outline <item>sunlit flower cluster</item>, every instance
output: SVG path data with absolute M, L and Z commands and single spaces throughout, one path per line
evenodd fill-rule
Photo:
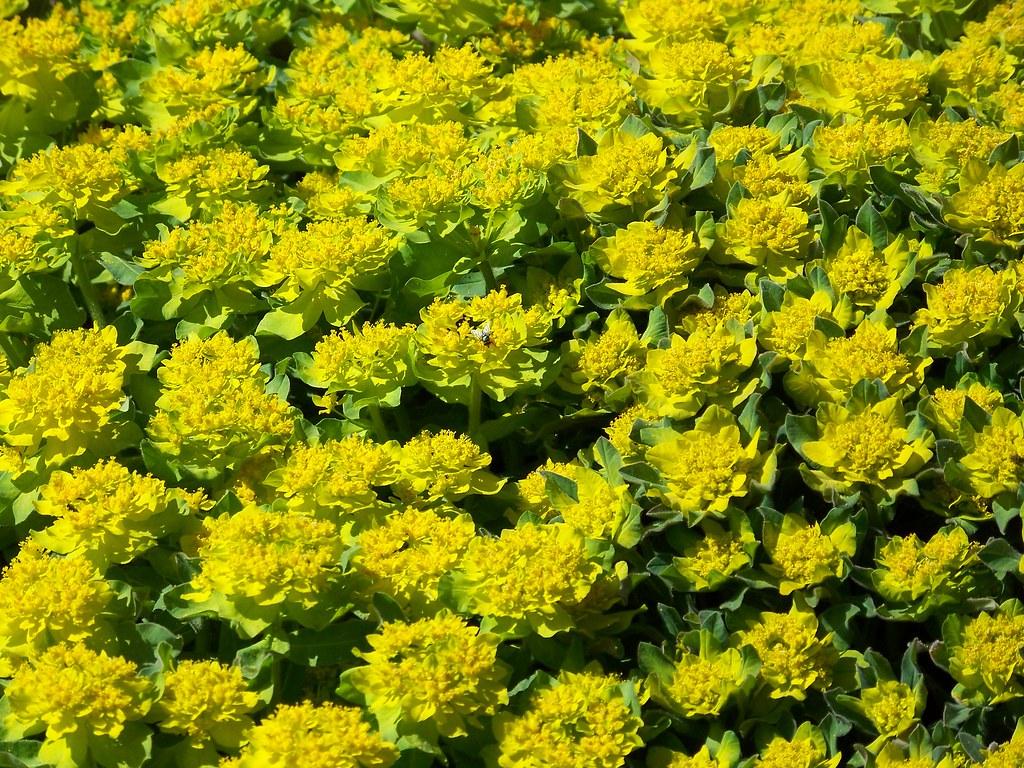
M 1024 390 L 1024 2 L 996 0 L 0 0 L 0 766 L 40 768 L 1015 768 L 1024 765 Z

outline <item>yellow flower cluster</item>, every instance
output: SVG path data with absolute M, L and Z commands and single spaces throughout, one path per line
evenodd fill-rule
M 477 768 L 1003 768 L 1024 766 L 1024 557 L 1020 537 L 1024 490 L 1024 2 L 1004 0 L 0 0 L 0 659 L 0 766 L 72 768 Z

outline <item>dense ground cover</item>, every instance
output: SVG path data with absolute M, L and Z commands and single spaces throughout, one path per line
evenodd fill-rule
M 1024 759 L 1024 606 L 1021 595 L 1024 166 L 1016 131 L 1024 131 L 1024 6 L 1014 0 L 527 0 L 186 0 L 60 4 L 0 2 L 0 450 L 0 766 L 363 768 L 442 765 L 512 768 L 901 768 L 1018 768 Z

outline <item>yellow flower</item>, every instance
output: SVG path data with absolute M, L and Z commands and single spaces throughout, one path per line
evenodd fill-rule
M 465 735 L 469 726 L 479 727 L 480 717 L 493 714 L 509 700 L 505 684 L 511 669 L 495 658 L 500 638 L 467 623 L 462 619 L 446 612 L 410 623 L 386 622 L 377 633 L 366 638 L 372 650 L 355 652 L 366 664 L 349 669 L 342 675 L 342 686 L 359 692 L 385 733 L 397 728 L 399 732 L 425 733 L 433 741 L 438 735 L 450 738 Z
M 423 432 L 409 440 L 400 450 L 398 456 L 398 469 L 400 477 L 396 483 L 397 490 L 404 496 L 422 495 L 429 499 L 445 498 L 450 501 L 472 494 L 494 494 L 504 485 L 505 480 L 487 471 L 492 458 L 467 436 L 448 430 L 442 430 L 436 433 Z
M 995 388 L 981 383 L 975 380 L 965 379 L 958 383 L 956 388 L 939 387 L 932 391 L 927 399 L 922 402 L 920 409 L 927 417 L 941 437 L 948 439 L 958 439 L 967 401 L 969 399 L 990 416 L 1004 401 L 1002 392 Z
M 363 591 L 368 597 L 380 592 L 392 598 L 411 616 L 431 615 L 439 605 L 441 580 L 461 563 L 464 554 L 476 535 L 476 524 L 468 514 L 461 513 L 444 516 L 432 510 L 410 507 L 402 511 L 393 513 L 380 524 L 364 531 L 357 537 L 357 547 L 349 561 L 355 576 L 365 579 L 366 585 Z
M 903 407 L 898 398 L 889 397 L 876 403 L 852 402 L 846 406 L 828 403 L 819 406 L 816 416 L 816 437 L 796 446 L 808 463 L 800 466 L 801 474 L 810 487 L 830 498 L 864 491 L 874 496 L 890 500 L 900 493 L 916 489 L 913 478 L 931 459 L 934 437 L 918 425 L 908 424 Z
M 701 300 L 690 307 L 685 307 L 678 323 L 679 329 L 691 334 L 700 331 L 715 333 L 734 325 L 745 326 L 750 322 L 757 324 L 757 315 L 762 307 L 759 298 L 746 289 L 736 292 L 729 292 L 715 289 L 713 298 L 710 303 Z
M 344 546 L 336 524 L 294 513 L 265 510 L 255 506 L 248 506 L 232 515 L 205 518 L 194 547 L 200 570 L 182 597 L 198 611 L 211 611 L 235 624 L 244 636 L 251 636 L 284 619 L 290 619 L 314 628 L 325 626 L 339 607 L 340 559 Z
M 730 579 L 735 573 L 752 564 L 758 544 L 748 519 L 743 515 L 736 515 L 727 529 L 709 518 L 700 522 L 698 534 L 691 529 L 688 543 L 683 547 L 682 556 L 673 558 L 672 563 L 674 569 L 682 579 L 686 588 L 693 591 L 706 591 L 715 590 Z
M 305 203 L 304 214 L 314 219 L 343 219 L 369 212 L 372 197 L 366 193 L 342 184 L 336 176 L 320 171 L 311 171 L 296 183 L 296 193 Z
M 905 236 L 901 234 L 891 243 L 881 250 L 876 249 L 871 238 L 856 226 L 850 226 L 847 231 L 844 241 L 836 253 L 825 256 L 822 265 L 834 290 L 849 297 L 854 306 L 869 313 L 875 310 L 888 310 L 899 293 L 909 282 L 912 276 L 913 259 Z
M 253 724 L 249 714 L 260 706 L 259 694 L 249 690 L 239 668 L 235 666 L 226 666 L 216 661 L 181 660 L 163 676 L 161 697 L 153 708 L 161 729 L 170 733 L 185 734 L 200 744 L 209 740 L 226 749 L 236 749 L 242 741 L 244 734 Z
M 724 43 L 696 37 L 687 40 L 656 47 L 649 52 L 645 68 L 651 75 L 650 79 L 641 78 L 636 81 L 637 93 L 648 103 L 673 119 L 678 126 L 710 125 L 714 118 L 728 115 L 740 93 L 757 85 L 757 80 L 752 76 L 749 62 L 733 54 Z
M 111 747 L 115 745 L 123 748 L 148 736 L 148 730 L 136 726 L 149 710 L 154 697 L 150 682 L 139 675 L 134 665 L 121 657 L 91 650 L 81 644 L 61 644 L 52 647 L 18 671 L 5 692 L 9 708 L 4 720 L 5 731 L 14 739 L 45 732 L 45 738 L 38 758 L 45 763 L 60 765 L 80 765 L 85 763 L 90 746 Z
M 793 152 L 780 159 L 771 154 L 763 153 L 754 155 L 743 164 L 734 166 L 734 177 L 755 198 L 779 198 L 795 206 L 804 206 L 812 194 L 812 189 L 808 181 L 809 165 L 804 152 Z
M 658 226 L 652 222 L 636 221 L 615 232 L 612 236 L 598 239 L 588 251 L 603 272 L 619 281 L 607 283 L 609 288 L 625 297 L 625 306 L 632 308 L 644 308 L 654 305 L 663 305 L 668 298 L 688 287 L 689 276 L 700 263 L 702 251 L 692 232 Z
M 829 338 L 821 331 L 815 329 L 807 338 L 803 360 L 799 368 L 788 373 L 784 382 L 787 391 L 798 403 L 809 405 L 823 401 L 842 402 L 850 397 L 855 386 L 863 380 L 880 380 L 891 395 L 903 398 L 915 392 L 923 380 L 924 372 L 932 362 L 932 358 L 913 358 L 901 351 L 897 339 L 897 332 L 880 321 L 865 319 L 857 327 L 852 335 L 847 337 Z
M 941 285 L 925 284 L 923 288 L 928 306 L 917 311 L 914 318 L 915 325 L 928 327 L 929 346 L 949 353 L 965 344 L 990 346 L 1011 335 L 1011 327 L 1014 322 L 1013 314 L 1020 304 L 1020 296 L 1015 290 L 1015 279 L 1013 273 L 1008 271 L 996 272 L 985 266 L 970 268 L 954 268 L 944 273 Z
M 912 123 L 912 133 L 914 137 L 914 156 L 923 167 L 926 178 L 922 187 L 931 192 L 948 192 L 951 185 L 959 178 L 960 174 L 971 160 L 986 162 L 994 149 L 1009 138 L 1010 134 L 993 126 L 980 124 L 974 118 L 955 122 L 944 115 L 935 121 L 923 119 Z M 922 174 L 918 174 L 920 183 Z
M 318 404 L 327 405 L 332 394 L 350 392 L 355 396 L 395 406 L 399 404 L 401 388 L 416 381 L 411 364 L 411 345 L 415 327 L 408 325 L 394 325 L 379 321 L 333 333 L 320 340 L 315 347 L 312 358 L 299 361 L 301 377 L 311 386 L 326 390 L 325 397 L 313 399 Z
M 524 497 L 526 509 L 545 519 L 557 516 L 588 539 L 614 541 L 622 546 L 633 546 L 639 538 L 639 511 L 628 485 L 622 482 L 613 485 L 602 473 L 576 463 L 556 464 L 549 460 L 546 465 L 539 468 L 518 483 L 520 494 Z M 572 496 L 558 487 L 548 488 L 548 474 L 559 475 L 569 480 L 574 488 Z
M 17 370 L 12 374 L 0 403 L 0 434 L 5 442 L 30 454 L 39 451 L 56 462 L 78 455 L 91 448 L 103 452 L 103 439 L 108 436 L 113 417 L 123 406 L 125 395 L 122 389 L 126 375 L 125 348 L 118 345 L 116 329 L 110 326 L 103 329 L 57 331 L 49 342 L 37 346 L 30 367 Z
M 916 534 L 894 537 L 883 545 L 876 556 L 877 567 L 871 575 L 873 585 L 887 602 L 911 604 L 910 616 L 921 617 L 942 606 L 962 602 L 971 585 L 975 568 L 979 563 L 979 545 L 971 542 L 963 528 L 953 528 L 948 531 L 939 531 L 923 543 Z
M 176 459 L 198 477 L 212 477 L 261 451 L 284 443 L 293 434 L 293 411 L 284 399 L 265 391 L 270 377 L 260 369 L 257 345 L 252 337 L 235 342 L 225 333 L 221 332 L 205 340 L 192 337 L 176 345 L 156 373 L 163 388 L 156 402 L 156 411 L 148 426 L 149 437 L 161 452 Z
M 581 157 L 566 168 L 566 178 L 563 183 L 569 196 L 576 200 L 588 215 L 607 218 L 626 209 L 642 212 L 656 205 L 668 193 L 669 185 L 677 174 L 669 163 L 667 150 L 659 136 L 652 133 L 635 133 L 622 128 L 612 128 L 599 139 L 596 154 Z
M 618 125 L 627 114 L 635 111 L 629 73 L 619 68 L 607 55 L 594 51 L 546 58 L 542 63 L 530 64 L 519 67 L 506 78 L 513 94 L 510 110 L 524 114 L 529 128 L 545 130 L 565 126 L 578 127 L 592 132 L 610 125 Z
M 816 290 L 808 298 L 787 290 L 777 311 L 764 311 L 757 329 L 757 340 L 763 348 L 774 352 L 782 359 L 796 365 L 803 359 L 806 342 L 815 328 L 817 318 L 829 319 L 844 326 L 850 315 L 848 304 L 836 303 L 826 291 Z
M 82 36 L 74 10 L 64 6 L 55 6 L 46 18 L 24 17 L 5 18 L 0 24 L 0 87 L 5 95 L 33 101 L 37 100 L 45 104 L 49 95 L 69 92 L 60 86 L 75 74 L 87 69 L 87 63 L 81 54 Z M 20 10 L 25 3 L 16 2 L 15 10 Z
M 738 737 L 731 731 L 726 731 L 719 742 L 710 737 L 705 744 L 696 752 L 692 754 L 676 752 L 656 748 L 651 750 L 648 765 L 659 768 L 736 768 L 741 756 L 741 749 Z
M 847 59 L 836 59 L 798 70 L 796 80 L 801 100 L 811 106 L 831 115 L 851 115 L 861 119 L 875 118 L 886 119 L 899 118 L 911 113 L 928 91 L 927 64 L 916 58 L 893 58 L 869 53 Z
M 422 322 L 416 333 L 417 374 L 424 385 L 446 400 L 468 404 L 473 386 L 497 401 L 504 400 L 517 390 L 538 386 L 543 380 L 545 366 L 550 360 L 550 352 L 542 349 L 551 330 L 551 323 L 538 308 L 524 309 L 522 295 L 501 289 L 470 300 L 460 299 L 436 300 L 421 312 Z
M 647 451 L 647 459 L 661 474 L 665 488 L 653 488 L 651 492 L 665 501 L 672 511 L 684 517 L 691 526 L 707 516 L 722 518 L 734 499 L 741 500 L 774 483 L 775 453 L 761 454 L 758 449 L 759 429 L 746 440 L 733 415 L 720 406 L 710 406 L 696 422 L 691 430 L 681 433 L 669 429 L 659 430 L 654 445 Z
M 128 154 L 118 149 L 109 149 L 88 143 L 78 143 L 44 150 L 16 163 L 11 170 L 7 181 L 0 183 L 0 191 L 5 197 L 18 198 L 34 205 L 50 206 L 59 211 L 75 226 L 81 221 L 91 221 L 106 231 L 116 231 L 124 222 L 109 209 L 134 189 L 138 182 L 128 169 Z
M 957 682 L 952 694 L 955 699 L 974 705 L 994 705 L 1021 697 L 1024 693 L 1024 687 L 1020 679 L 1024 671 L 1024 609 L 1018 600 L 1010 600 L 1000 605 L 997 611 L 982 613 L 973 618 L 951 615 L 943 624 L 942 631 L 949 672 Z
M 749 665 L 736 648 L 718 648 L 709 631 L 701 630 L 699 634 L 699 649 L 680 648 L 676 658 L 672 663 L 670 675 L 655 670 L 647 679 L 654 700 L 685 718 L 718 717 L 732 697 L 740 693 L 752 675 Z
M 133 472 L 112 459 L 91 467 L 55 472 L 40 489 L 36 510 L 43 516 L 56 518 L 48 527 L 34 534 L 35 540 L 50 550 L 62 554 L 77 553 L 102 569 L 112 563 L 126 563 L 157 545 L 159 539 L 177 532 L 184 524 L 189 514 L 188 495 L 176 489 L 168 489 L 161 480 Z
M 985 756 L 980 768 L 1017 768 L 1024 760 L 1024 729 L 1018 719 L 1017 726 L 1010 740 L 985 751 Z
M 760 675 L 771 688 L 770 696 L 774 699 L 791 697 L 803 702 L 809 689 L 823 690 L 829 686 L 832 668 L 837 659 L 837 654 L 831 644 L 831 633 L 818 638 L 818 621 L 813 611 L 802 609 L 794 605 L 788 613 L 762 612 L 755 623 L 739 634 L 739 645 L 754 649 L 761 662 Z
M 1003 130 L 1016 132 L 1024 129 L 1024 89 L 1017 83 L 1012 81 L 1002 85 L 991 95 L 985 101 L 985 111 L 994 115 L 997 123 Z
M 765 127 L 749 125 L 744 126 L 717 125 L 707 137 L 707 144 L 715 151 L 716 171 L 715 190 L 725 197 L 736 178 L 736 160 L 741 151 L 749 152 L 754 158 L 772 154 L 779 149 L 780 135 Z
M 600 402 L 615 396 L 626 385 L 626 378 L 643 368 L 647 346 L 640 338 L 636 328 L 626 312 L 618 309 L 612 311 L 605 320 L 605 330 L 586 339 L 575 338 L 564 345 L 563 350 L 564 367 L 560 383 L 567 391 L 587 395 L 589 399 Z
M 997 407 L 992 412 L 990 423 L 978 431 L 971 429 L 966 434 L 966 455 L 958 462 L 972 491 L 986 499 L 996 498 L 1002 494 L 1016 494 L 1020 484 L 1024 479 L 1024 418 L 1003 407 Z
M 885 745 L 878 754 L 875 760 L 875 768 L 967 768 L 966 755 L 963 763 L 956 762 L 955 756 L 960 748 L 958 743 L 940 759 L 936 759 L 931 756 L 931 745 L 926 741 L 921 744 L 912 744 L 909 749 L 909 755 L 905 753 L 904 749 L 895 742 L 891 742 Z
M 982 38 L 964 36 L 954 46 L 938 55 L 934 62 L 933 81 L 938 92 L 943 94 L 943 105 L 955 107 L 969 107 L 994 91 L 1000 86 L 1013 78 L 1018 60 L 1002 48 Z
M 806 211 L 787 204 L 786 198 L 742 198 L 731 210 L 728 218 L 717 226 L 718 238 L 723 250 L 722 254 L 712 253 L 712 257 L 724 264 L 738 264 L 753 268 L 747 272 L 744 278 L 748 288 L 752 289 L 757 278 L 762 276 L 783 281 L 795 276 L 801 271 L 812 236 Z
M 267 175 L 270 167 L 262 165 L 247 152 L 234 148 L 215 148 L 205 152 L 194 152 L 158 165 L 157 174 L 166 187 L 166 197 L 155 205 L 156 209 L 183 222 L 193 218 L 197 213 L 214 214 L 230 201 L 238 203 L 256 199 L 268 191 Z
M 914 727 L 923 711 L 925 703 L 925 690 L 923 685 L 915 689 L 905 683 L 889 680 L 877 681 L 873 687 L 863 689 L 860 694 L 860 705 L 865 716 L 869 719 L 879 735 L 888 738 L 898 738 L 904 735 Z
M 789 513 L 782 518 L 781 527 L 766 520 L 764 534 L 764 546 L 772 560 L 771 564 L 765 565 L 763 570 L 779 582 L 778 589 L 782 595 L 788 595 L 794 591 L 818 584 L 831 577 L 844 578 L 849 570 L 849 559 L 855 554 L 857 543 L 855 525 L 849 521 L 839 523 L 826 519 L 824 526 L 816 522 L 809 523 L 800 515 Z
M 837 183 L 847 187 L 865 186 L 869 181 L 868 168 L 873 165 L 880 165 L 893 172 L 904 169 L 913 145 L 908 125 L 902 120 L 883 120 L 873 117 L 867 120 L 848 122 L 829 126 L 821 125 L 815 129 L 812 139 L 812 153 L 816 166 L 825 173 L 825 183 Z
M 756 339 L 748 338 L 739 324 L 731 324 L 710 330 L 697 329 L 685 337 L 673 333 L 668 347 L 648 350 L 645 368 L 634 376 L 635 389 L 644 405 L 658 415 L 676 419 L 685 419 L 695 415 L 708 405 L 721 405 L 732 408 L 746 400 L 758 386 L 755 378 L 744 382 L 741 377 L 753 364 L 757 351 Z
M 304 318 L 304 328 L 313 324 L 322 312 L 330 324 L 338 326 L 347 323 L 364 304 L 354 289 L 380 289 L 383 274 L 399 243 L 398 238 L 379 224 L 364 217 L 311 222 L 304 230 L 285 231 L 272 247 L 257 282 L 261 285 L 274 288 L 274 296 L 287 303 L 312 296 L 322 303 L 313 310 L 302 310 L 310 316 Z
M 343 438 L 307 445 L 297 445 L 277 468 L 271 471 L 263 481 L 287 509 L 314 517 L 329 519 L 339 524 L 363 524 L 372 519 L 382 506 L 376 490 L 396 481 L 399 475 L 394 443 L 378 444 L 360 435 L 349 435 Z
M 827 745 L 819 729 L 809 723 L 801 723 L 792 739 L 787 739 L 781 736 L 774 736 L 752 764 L 752 768 L 836 768 L 843 758 L 840 753 L 829 758 Z
M 503 768 L 617 768 L 623 765 L 627 755 L 644 744 L 638 733 L 642 723 L 637 711 L 626 701 L 624 688 L 633 684 L 620 682 L 617 678 L 590 672 L 580 673 L 562 672 L 557 682 L 533 693 L 527 711 L 520 715 L 501 714 L 495 719 L 494 728 L 500 752 L 497 764 Z
M 614 418 L 605 430 L 606 437 L 623 458 L 633 458 L 642 455 L 645 451 L 645 447 L 633 440 L 631 434 L 634 426 L 638 420 L 653 420 L 658 417 L 655 413 L 642 404 L 636 404 L 631 406 Z
M 236 109 L 241 117 L 251 113 L 258 104 L 258 97 L 252 92 L 270 83 L 274 77 L 274 68 L 268 68 L 261 72 L 260 61 L 240 44 L 228 47 L 218 42 L 214 47 L 201 49 L 185 58 L 180 66 L 165 66 L 156 70 L 152 76 L 142 81 L 140 92 L 146 102 L 142 109 L 151 130 L 165 129 L 178 117 L 213 105 Z
M 10 677 L 26 659 L 36 658 L 48 647 L 61 642 L 83 642 L 102 643 L 113 639 L 110 623 L 115 595 L 111 587 L 88 561 L 79 556 L 57 557 L 46 554 L 35 543 L 22 543 L 19 553 L 3 571 L 0 581 L 0 676 Z
M 398 760 L 398 750 L 367 723 L 360 709 L 327 702 L 317 705 L 307 701 L 296 705 L 279 705 L 273 713 L 248 732 L 247 743 L 231 768 L 290 768 L 300 764 L 306 768 L 389 768 Z
M 223 289 L 233 285 L 254 285 L 275 237 L 285 229 L 286 221 L 282 209 L 263 213 L 255 204 L 237 204 L 230 201 L 207 222 L 195 221 L 186 226 L 171 229 L 163 239 L 146 243 L 139 263 L 147 268 L 146 277 L 169 282 L 186 299 L 211 291 L 224 295 Z
M 977 162 L 969 162 L 960 179 L 960 190 L 948 198 L 944 207 L 944 219 L 954 229 L 974 235 L 984 242 L 1017 248 L 1024 244 L 1024 164 L 1018 164 L 1008 170 L 1002 165 Z
M 472 540 L 454 576 L 452 589 L 459 603 L 460 610 L 485 617 L 482 626 L 504 636 L 521 635 L 532 631 L 546 638 L 572 628 L 574 616 L 582 607 L 602 573 L 602 566 L 590 559 L 583 537 L 569 525 L 527 523 L 516 528 L 503 530 L 499 538 L 478 536 Z
M 691 41 L 696 38 L 712 38 L 726 26 L 720 4 L 709 0 L 685 0 L 681 3 L 674 0 L 631 0 L 622 7 L 622 14 L 627 29 L 634 39 L 629 43 L 632 48 L 643 51 L 663 49 L 666 43 Z

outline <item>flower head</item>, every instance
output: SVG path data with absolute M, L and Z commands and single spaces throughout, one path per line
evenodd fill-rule
M 890 499 L 907 489 L 905 484 L 931 459 L 934 436 L 909 424 L 902 405 L 898 399 L 890 397 L 875 403 L 852 402 L 846 406 L 825 403 L 819 407 L 816 417 L 817 437 L 799 445 L 798 450 L 810 465 L 800 468 L 807 485 L 826 495 L 846 495 L 862 490 Z
M 910 605 L 909 616 L 922 617 L 944 606 L 961 602 L 968 595 L 979 561 L 979 546 L 970 541 L 964 529 L 954 528 L 948 531 L 940 531 L 924 542 L 915 534 L 893 537 L 880 549 L 876 558 L 877 568 L 872 574 L 872 581 L 876 589 L 888 603 Z
M 737 406 L 749 397 L 758 385 L 755 379 L 743 380 L 743 375 L 753 364 L 758 345 L 737 323 L 724 326 L 707 330 L 699 328 L 685 337 L 673 333 L 668 347 L 648 350 L 644 368 L 634 376 L 635 387 L 644 405 L 659 416 L 681 419 L 692 417 L 708 405 Z
M 479 537 L 472 540 L 454 576 L 453 589 L 462 610 L 485 617 L 486 625 L 499 634 L 515 635 L 531 630 L 547 638 L 573 627 L 575 613 L 580 611 L 602 573 L 602 566 L 590 559 L 583 537 L 567 524 L 527 524 L 504 530 L 499 538 Z
M 57 331 L 50 342 L 38 346 L 30 366 L 13 372 L 0 402 L 0 435 L 7 444 L 30 454 L 40 450 L 57 462 L 94 448 L 102 452 L 103 444 L 115 413 L 120 410 L 125 400 L 123 389 L 127 366 L 125 360 L 126 350 L 118 345 L 116 329 L 110 326 L 100 330 Z
M 766 198 L 742 198 L 730 212 L 729 217 L 718 226 L 718 237 L 724 252 L 717 258 L 724 263 L 741 264 L 753 269 L 746 278 L 750 288 L 757 276 L 784 281 L 797 275 L 801 268 L 811 239 L 807 212 L 790 204 L 786 197 Z
M 765 567 L 765 572 L 779 580 L 779 592 L 784 595 L 820 583 L 830 577 L 844 578 L 849 568 L 848 558 L 852 557 L 856 549 L 856 532 L 854 524 L 849 521 L 843 522 L 827 521 L 823 526 L 816 522 L 809 523 L 797 514 L 785 514 L 780 526 L 765 524 L 764 546 L 773 562 Z
M 468 402 L 469 392 L 474 384 L 491 398 L 501 401 L 517 390 L 539 385 L 549 356 L 543 347 L 551 330 L 551 322 L 538 307 L 524 308 L 521 294 L 511 294 L 502 289 L 468 300 L 463 299 L 437 300 L 421 312 L 422 322 L 416 333 L 417 371 L 422 383 L 450 402 Z
M 22 545 L 18 554 L 4 570 L 0 579 L 0 676 L 8 677 L 27 659 L 37 658 L 47 647 L 62 642 L 87 642 L 99 643 L 111 638 L 110 620 L 113 616 L 115 594 L 111 586 L 87 560 L 79 556 L 59 557 L 48 554 L 30 542 Z
M 62 554 L 77 553 L 103 568 L 110 563 L 126 563 L 155 546 L 159 539 L 179 530 L 188 514 L 187 495 L 175 489 L 168 489 L 161 480 L 133 472 L 114 460 L 108 460 L 89 467 L 54 473 L 41 489 L 36 508 L 40 514 L 55 519 L 49 526 L 35 534 L 35 539 L 48 549 Z
M 468 514 L 443 515 L 434 510 L 409 507 L 403 511 L 393 513 L 381 523 L 362 532 L 357 539 L 357 548 L 350 561 L 354 574 L 366 580 L 365 594 L 370 595 L 380 592 L 392 598 L 410 615 L 430 615 L 439 603 L 441 580 L 459 565 L 465 552 L 476 535 L 476 526 Z
M 356 653 L 366 664 L 346 671 L 342 678 L 343 686 L 350 686 L 359 692 L 384 729 L 397 727 L 400 732 L 407 728 L 414 732 L 421 729 L 447 737 L 465 735 L 467 724 L 478 724 L 480 716 L 492 714 L 509 699 L 504 685 L 510 670 L 495 658 L 499 637 L 479 630 L 455 615 L 444 613 L 409 623 L 395 622 L 385 623 L 378 634 L 369 636 L 370 651 Z
M 643 743 L 638 733 L 642 721 L 624 697 L 623 686 L 629 685 L 609 676 L 592 673 L 572 673 L 564 672 L 555 683 L 534 693 L 526 711 L 518 716 L 503 714 L 496 719 L 494 728 L 500 752 L 497 764 L 503 768 L 616 768 L 623 765 L 624 758 Z
M 250 636 L 285 618 L 313 627 L 325 625 L 339 607 L 340 559 L 344 546 L 336 524 L 290 512 L 279 512 L 248 506 L 234 514 L 206 518 L 195 545 L 200 569 L 183 598 L 201 610 L 208 610 L 236 623 L 240 631 Z
M 647 452 L 647 459 L 662 475 L 665 488 L 652 491 L 665 500 L 673 511 L 677 512 L 693 524 L 706 516 L 722 517 L 734 499 L 741 500 L 755 492 L 751 485 L 768 486 L 773 481 L 775 466 L 774 453 L 763 455 L 758 449 L 759 431 L 745 439 L 734 417 L 723 408 L 712 406 L 698 419 L 691 430 L 681 433 L 670 430 L 660 431 L 653 446 Z
M 951 615 L 943 624 L 943 639 L 945 643 L 949 672 L 957 682 L 953 695 L 958 700 L 977 704 L 992 705 L 1021 697 L 1024 693 L 1024 685 L 1020 679 L 1024 671 L 1024 609 L 1019 601 L 1011 600 L 1002 604 L 996 611 L 982 613 L 972 618 Z
M 156 412 L 148 426 L 150 437 L 160 450 L 198 473 L 214 475 L 269 446 L 279 446 L 292 435 L 294 415 L 285 400 L 266 391 L 269 378 L 260 368 L 256 343 L 250 338 L 235 342 L 223 331 L 205 340 L 192 337 L 175 346 L 169 358 L 163 362 L 157 374 L 163 387 L 156 403 Z
M 164 674 L 162 695 L 154 708 L 161 729 L 167 732 L 186 735 L 198 742 L 212 741 L 219 746 L 230 749 L 238 748 L 244 733 L 253 725 L 249 714 L 259 707 L 259 695 L 249 689 L 238 666 L 226 666 L 215 661 L 200 661 L 184 660 L 178 662 L 174 669 Z
M 45 731 L 44 751 L 50 746 L 59 755 L 59 742 L 73 738 L 80 743 L 102 737 L 119 738 L 128 724 L 142 719 L 150 708 L 153 696 L 150 682 L 139 675 L 134 665 L 121 657 L 91 650 L 82 644 L 58 644 L 48 649 L 19 670 L 5 692 L 10 708 L 4 724 L 9 733 L 31 734 Z
M 1011 271 L 996 272 L 985 266 L 969 269 L 951 269 L 944 274 L 940 285 L 927 284 L 923 286 L 928 305 L 915 314 L 915 324 L 927 327 L 930 346 L 948 353 L 966 343 L 975 346 L 989 346 L 1010 335 L 1014 312 L 1020 304 L 1020 296 L 1014 290 L 1016 282 Z
M 700 262 L 701 250 L 693 234 L 684 230 L 660 227 L 652 222 L 637 221 L 594 243 L 590 252 L 601 269 L 619 281 L 609 283 L 610 288 L 625 297 L 626 306 L 637 308 L 653 304 L 662 304 L 671 296 L 687 288 L 689 276 Z
M 838 657 L 831 643 L 831 634 L 818 638 L 818 621 L 813 611 L 798 608 L 795 604 L 789 613 L 763 612 L 749 628 L 739 633 L 739 644 L 751 647 L 761 661 L 760 676 L 771 686 L 771 698 L 791 697 L 803 701 L 809 689 L 824 689 L 829 685 L 832 668 Z
M 342 706 L 329 702 L 316 705 L 310 702 L 292 705 L 279 705 L 273 713 L 248 732 L 247 741 L 238 759 L 231 764 L 233 768 L 288 768 L 301 764 L 307 768 L 390 768 L 398 758 L 398 750 L 370 726 L 359 708 Z

